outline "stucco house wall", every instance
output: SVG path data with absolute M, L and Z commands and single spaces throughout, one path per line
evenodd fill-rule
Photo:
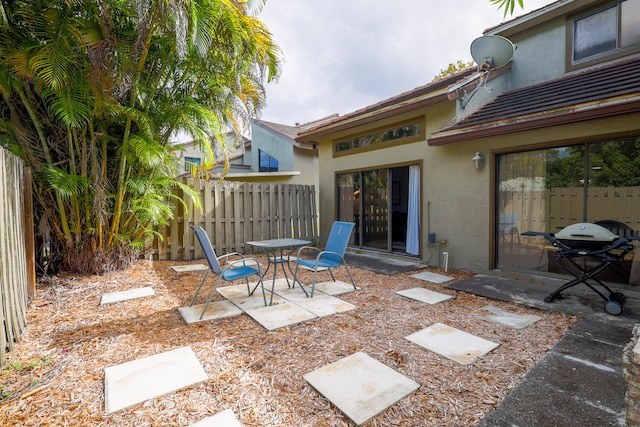
M 291 143 L 283 143 L 282 137 L 266 130 L 259 126 L 252 126 L 252 146 L 250 162 L 252 171 L 259 171 L 259 150 L 265 151 L 270 155 L 278 160 L 280 171 L 294 171 L 293 151 Z
M 619 59 L 572 71 L 565 70 L 566 14 L 578 9 L 600 4 L 593 0 L 562 0 L 544 9 L 487 30 L 486 34 L 507 36 L 517 47 L 511 63 L 499 72 L 494 71 L 483 87 L 478 90 L 463 109 L 459 97 L 437 98 L 437 102 L 421 104 L 427 90 L 432 86 L 434 95 L 442 89 L 437 84 L 414 90 L 414 100 L 403 94 L 362 109 L 301 134 L 297 141 L 319 144 L 319 179 L 321 215 L 321 240 L 326 238 L 332 223 L 337 217 L 335 174 L 405 164 L 421 164 L 421 226 L 420 259 L 434 265 L 434 251 L 448 251 L 450 267 L 482 272 L 494 269 L 496 237 L 496 188 L 497 158 L 501 154 L 640 135 L 640 113 L 631 94 L 621 101 L 624 113 L 609 112 L 576 121 L 549 120 L 548 124 L 517 128 L 518 120 L 511 122 L 513 130 L 506 132 L 494 132 L 492 136 L 483 136 L 470 125 L 462 131 L 472 133 L 470 138 L 451 139 L 445 143 L 432 143 L 433 134 L 446 135 L 447 128 L 491 103 L 499 94 L 548 82 L 566 76 L 574 75 L 628 58 Z M 425 118 L 426 130 L 424 139 L 410 143 L 333 156 L 334 142 L 358 135 L 365 135 L 375 129 L 418 117 Z M 562 107 L 561 116 L 596 108 L 600 105 L 586 103 L 574 108 L 570 105 Z M 480 169 L 475 169 L 471 161 L 477 151 L 484 154 L 487 163 Z M 462 73 L 445 82 L 450 87 L 471 75 Z M 436 247 L 427 243 L 427 232 L 435 233 L 440 246 Z M 552 119 L 552 113 L 543 111 L 535 114 L 546 115 Z M 388 113 L 395 108 L 398 114 Z M 640 56 L 632 53 L 630 58 Z

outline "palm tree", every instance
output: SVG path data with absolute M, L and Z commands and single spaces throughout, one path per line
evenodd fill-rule
M 62 2 L 18 0 L 1 3 L 0 62 L 0 143 L 24 158 L 34 172 L 35 193 L 39 203 L 43 228 L 50 228 L 63 249 L 65 266 L 75 271 L 102 272 L 126 265 L 143 245 L 155 226 L 167 223 L 173 215 L 171 207 L 175 188 L 180 187 L 197 202 L 197 194 L 175 179 L 176 159 L 172 156 L 171 137 L 177 129 L 186 130 L 204 143 L 231 127 L 237 129 L 264 104 L 263 82 L 276 77 L 279 71 L 279 52 L 268 31 L 254 15 L 264 4 L 247 0 L 66 0 Z

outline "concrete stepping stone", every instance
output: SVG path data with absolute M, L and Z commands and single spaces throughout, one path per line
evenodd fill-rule
M 310 320 L 315 319 L 319 317 L 314 314 L 291 302 L 283 301 L 285 302 L 275 305 L 251 309 L 245 311 L 247 314 L 268 330 L 273 330 Z
M 355 309 L 356 306 L 333 296 L 325 294 L 321 292 L 315 292 L 313 298 L 307 297 L 299 287 L 291 289 L 286 289 L 278 290 L 277 294 L 289 301 L 320 317 L 322 317 Z
M 487 305 L 479 310 L 486 312 L 488 311 L 491 314 L 487 314 L 481 317 L 490 322 L 504 325 L 516 329 L 522 329 L 529 325 L 534 323 L 541 319 L 539 316 L 527 314 L 521 314 L 505 311 L 497 307 L 491 305 Z
M 103 294 L 101 298 L 100 305 L 124 301 L 127 300 L 156 295 L 152 287 L 142 287 L 128 290 L 108 293 Z
M 409 276 L 415 278 L 433 283 L 444 283 L 448 281 L 453 280 L 453 278 L 448 276 L 443 275 L 427 271 L 411 275 Z
M 187 346 L 170 351 L 105 368 L 105 409 L 106 413 L 112 413 L 153 398 L 204 382 L 209 379 L 191 347 Z
M 357 285 L 355 290 L 352 284 L 338 280 L 336 281 L 329 281 L 316 283 L 314 291 L 319 291 L 329 295 L 333 295 L 333 296 L 347 293 L 356 291 L 361 289 Z M 311 284 L 304 284 L 308 293 L 311 289 Z M 296 286 L 300 286 L 297 283 Z
M 242 425 L 237 419 L 235 415 L 231 409 L 227 409 L 215 415 L 205 418 L 202 420 L 191 425 L 190 427 L 242 427 Z
M 463 365 L 467 365 L 473 363 L 477 358 L 482 356 L 499 346 L 499 344 L 468 333 L 446 325 L 441 323 L 436 323 L 424 329 L 410 335 L 405 338 L 424 348 Z
M 239 309 L 245 312 L 251 310 L 265 307 L 265 305 L 261 289 L 257 288 L 251 297 L 247 295 L 246 283 L 240 285 L 228 286 L 222 288 L 218 288 L 218 293 L 231 302 Z M 276 294 L 274 294 L 272 305 L 280 304 L 286 302 L 286 301 Z M 265 288 L 265 292 L 268 305 L 271 300 L 271 292 Z M 255 284 L 250 284 L 250 290 L 254 288 Z
M 359 426 L 418 389 L 420 385 L 362 352 L 358 352 L 304 375 L 305 380 Z
M 197 322 L 221 319 L 241 315 L 242 311 L 230 301 L 225 300 L 223 301 L 212 301 L 209 305 L 202 319 L 200 317 L 204 308 L 206 303 L 195 305 L 190 307 L 188 306 L 178 308 L 178 310 L 187 324 L 197 323 Z M 260 300 L 262 303 L 262 295 L 260 295 Z
M 177 273 L 193 272 L 204 271 L 208 270 L 210 268 L 206 265 L 202 264 L 191 264 L 187 265 L 183 265 L 171 266 L 171 270 L 172 269 Z
M 454 296 L 418 287 L 414 288 L 403 290 L 395 292 L 395 293 L 405 297 L 409 298 L 430 304 L 434 304 L 448 300 Z

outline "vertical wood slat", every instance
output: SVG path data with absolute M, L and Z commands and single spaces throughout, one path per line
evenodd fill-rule
M 225 228 L 224 219 L 224 194 L 220 186 L 213 184 L 214 198 L 214 214 L 213 223 L 209 224 L 209 229 L 207 231 L 214 244 L 214 249 L 222 254 L 224 249 L 223 247 L 224 241 L 224 226 Z M 212 234 L 213 228 L 216 231 Z
M 278 195 L 278 184 L 268 184 L 269 204 L 269 213 L 270 211 L 268 228 L 269 232 L 269 236 L 278 236 L 279 205 L 280 201 Z
M 232 250 L 236 252 L 242 252 L 242 247 L 244 243 L 243 222 L 243 188 L 239 183 L 235 182 L 233 188 L 233 240 L 234 244 Z
M 27 324 L 27 307 L 29 295 L 29 285 L 28 268 L 32 269 L 31 275 L 35 276 L 35 253 L 32 220 L 30 230 L 25 230 L 30 226 L 27 218 L 32 218 L 33 212 L 26 212 L 32 208 L 30 187 L 29 172 L 25 170 L 22 161 L 12 154 L 0 148 L 0 188 L 4 189 L 0 193 L 0 256 L 0 320 L 3 324 L 0 328 L 0 364 L 4 363 L 6 351 L 11 350 L 15 342 L 19 340 Z
M 203 205 L 201 209 L 195 207 L 189 201 L 187 212 L 178 209 L 170 226 L 156 230 L 165 236 L 165 242 L 153 241 L 151 249 L 173 260 L 190 260 L 202 258 L 203 254 L 188 225 L 196 224 L 202 226 L 209 236 L 216 251 L 220 254 L 231 252 L 251 253 L 253 248 L 244 246 L 246 241 L 270 239 L 281 237 L 293 237 L 317 241 L 318 234 L 315 201 L 315 191 L 313 186 L 269 183 L 227 182 L 223 183 L 190 179 L 185 182 L 199 192 Z
M 35 234 L 33 210 L 32 187 L 32 173 L 30 167 L 25 167 L 24 172 L 21 193 L 23 197 L 23 228 L 25 235 L 24 245 L 25 247 L 26 267 L 27 281 L 27 293 L 29 298 L 35 298 L 36 294 L 36 267 L 35 238 Z
M 244 242 L 253 240 L 251 236 L 252 236 L 252 226 L 251 222 L 252 214 L 250 187 L 248 186 L 242 186 L 242 198 L 243 202 L 242 217 L 242 230 L 243 234 L 241 238 L 241 246 L 239 252 L 244 253 L 248 250 Z

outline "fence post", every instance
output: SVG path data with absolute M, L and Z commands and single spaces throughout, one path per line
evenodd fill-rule
M 29 298 L 34 298 L 36 294 L 35 241 L 35 236 L 33 210 L 32 187 L 32 173 L 30 167 L 25 167 L 23 171 L 23 218 L 24 230 L 27 282 L 27 290 Z

